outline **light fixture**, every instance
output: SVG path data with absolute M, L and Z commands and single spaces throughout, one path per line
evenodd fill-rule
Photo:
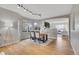
M 23 4 L 17 4 L 18 7 L 16 8 L 23 8 L 25 12 L 26 11 L 27 11 L 33 15 L 36 15 L 41 17 L 41 14 L 35 13 L 34 13 L 30 10 L 24 7 Z
M 18 5 L 17 8 L 20 8 Z
M 24 11 L 26 11 L 25 8 Z
M 17 8 L 20 8 L 19 4 L 18 6 L 17 4 Z
M 35 26 L 38 24 L 35 22 L 34 25 Z

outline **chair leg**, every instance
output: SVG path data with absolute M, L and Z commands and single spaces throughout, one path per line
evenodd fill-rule
M 34 38 L 34 42 L 36 42 L 36 38 Z

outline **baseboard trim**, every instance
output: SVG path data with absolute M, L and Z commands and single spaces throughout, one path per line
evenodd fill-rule
M 7 46 L 10 45 L 15 44 L 21 41 L 19 39 L 19 41 L 8 43 L 5 44 L 0 46 L 1 47 Z
M 77 53 L 74 48 L 70 39 L 70 43 L 75 55 L 77 55 Z

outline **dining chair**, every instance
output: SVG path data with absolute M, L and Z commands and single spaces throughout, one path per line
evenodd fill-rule
M 37 42 L 36 41 L 35 33 L 36 32 L 32 31 L 30 33 L 30 38 L 35 41 L 33 42 Z

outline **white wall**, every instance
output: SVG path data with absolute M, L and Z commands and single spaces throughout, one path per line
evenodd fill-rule
M 75 54 L 79 54 L 79 5 L 73 5 L 72 10 L 71 17 L 70 22 L 71 20 L 71 44 L 73 49 L 75 53 Z M 73 20 L 74 20 L 74 21 L 73 22 Z
M 25 26 L 23 24 L 29 24 L 34 25 L 35 22 L 38 23 L 40 22 L 38 21 L 33 20 L 26 18 L 25 18 L 16 13 L 6 9 L 2 8 L 0 8 L 0 34 L 3 34 L 3 31 L 5 33 L 9 31 L 7 30 L 9 30 L 10 34 L 12 34 L 13 37 L 14 35 L 16 39 L 12 39 L 14 40 L 14 42 L 22 40 L 20 39 L 25 39 L 30 38 L 30 33 L 28 32 L 23 32 L 23 26 Z M 10 30 L 10 29 L 4 30 L 5 26 L 4 27 L 5 22 L 6 22 L 9 21 L 9 23 L 14 24 L 13 25 L 12 30 Z M 1 45 L 2 43 L 2 41 L 1 41 L 0 42 Z M 1 37 L 0 40 L 1 40 L 3 39 Z M 13 43 L 11 42 L 13 41 L 9 42 L 9 43 Z M 34 27 L 33 25 L 32 27 Z M 7 22 L 7 24 L 8 24 L 8 23 Z M 9 24 L 9 25 L 10 25 L 11 24 Z M 40 24 L 38 24 L 38 25 L 39 25 Z M 25 25 L 26 26 L 28 25 Z M 6 33 L 6 35 L 7 35 L 7 34 Z
M 21 37 L 19 38 L 24 39 L 29 39 L 30 37 L 30 32 L 28 32 L 28 26 L 32 25 L 30 26 L 32 26 L 31 30 L 35 29 L 34 28 L 34 24 L 36 22 L 37 24 L 38 22 L 34 20 L 22 19 L 21 22 L 22 22 L 21 25 L 21 30 L 20 28 L 21 32 Z M 27 32 L 26 30 L 25 32 L 26 29 L 23 28 L 27 27 Z M 40 24 L 38 24 L 38 25 L 39 25 Z
M 20 21 L 19 21 L 21 18 L 22 17 L 14 12 L 1 8 L 0 9 L 0 35 L 1 33 L 0 40 L 0 46 L 2 46 L 10 44 L 15 43 L 19 41 L 20 41 L 20 23 L 19 25 Z
M 64 29 L 69 35 L 69 18 L 58 18 L 54 19 L 44 20 L 40 22 L 40 27 L 43 28 L 44 26 L 44 22 L 49 22 L 50 24 L 50 28 L 56 28 L 57 25 L 64 25 Z

